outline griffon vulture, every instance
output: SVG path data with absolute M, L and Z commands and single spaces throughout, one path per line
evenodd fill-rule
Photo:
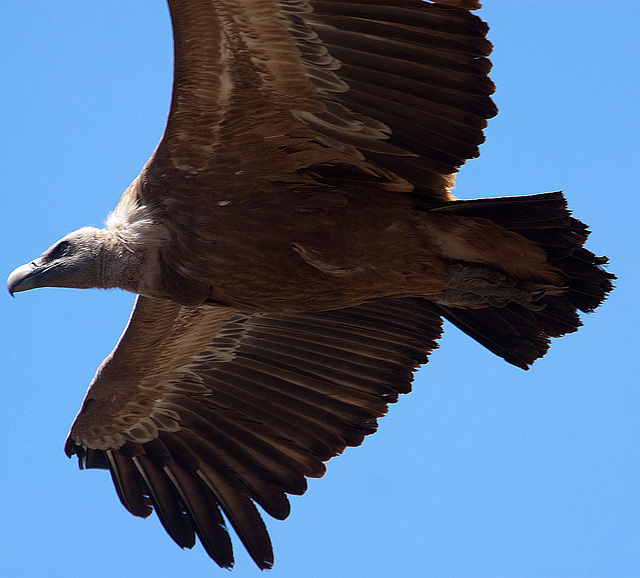
M 155 152 L 125 193 L 103 229 L 83 228 L 66 236 L 37 259 L 11 273 L 7 284 L 11 293 L 45 286 L 119 288 L 139 294 L 128 326 L 117 345 L 98 370 L 66 442 L 66 454 L 78 456 L 81 467 L 109 469 L 122 504 L 134 515 L 145 517 L 155 510 L 168 533 L 182 547 L 193 547 L 196 537 L 221 568 L 234 565 L 225 516 L 260 569 L 272 567 L 273 557 L 269 536 L 255 504 L 279 520 L 289 516 L 288 494 L 303 494 L 307 477 L 322 477 L 326 461 L 374 432 L 389 403 L 410 390 L 412 374 L 436 346 L 444 317 L 508 362 L 524 369 L 547 351 L 550 338 L 574 331 L 581 325 L 576 311 L 593 311 L 610 291 L 613 276 L 602 269 L 605 260 L 582 248 L 588 233 L 585 225 L 569 215 L 562 193 L 462 201 L 450 194 L 456 172 L 466 159 L 477 156 L 487 119 L 495 115 L 486 24 L 471 12 L 480 5 L 472 0 L 169 0 L 175 48 L 173 95 L 166 130 Z

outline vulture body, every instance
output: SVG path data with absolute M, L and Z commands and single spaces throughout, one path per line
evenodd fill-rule
M 181 547 L 193 547 L 196 534 L 211 557 L 222 567 L 232 567 L 233 555 L 223 513 L 261 569 L 273 565 L 272 546 L 256 505 L 281 520 L 289 514 L 288 494 L 303 494 L 307 477 L 323 476 L 326 460 L 363 441 L 399 394 L 409 392 L 413 373 L 435 347 L 445 317 L 506 361 L 524 368 L 546 352 L 550 339 L 578 329 L 578 311 L 593 311 L 611 289 L 612 275 L 602 269 L 605 260 L 582 248 L 588 233 L 585 225 L 571 216 L 561 193 L 467 201 L 456 200 L 450 192 L 458 166 L 478 153 L 487 119 L 495 115 L 486 26 L 472 11 L 480 4 L 467 0 L 170 0 L 175 50 L 174 83 L 170 115 L 162 141 L 102 229 L 84 228 L 66 236 L 36 260 L 13 271 L 8 282 L 10 293 L 45 286 L 121 288 L 139 294 L 130 322 L 118 345 L 99 368 L 66 443 L 66 453 L 79 456 L 81 467 L 109 469 L 122 504 L 134 515 L 148 516 L 154 508 L 166 530 Z

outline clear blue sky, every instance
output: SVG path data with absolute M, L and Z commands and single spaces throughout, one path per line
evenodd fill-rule
M 364 444 L 331 461 L 325 478 L 312 481 L 306 496 L 293 498 L 293 512 L 286 522 L 268 521 L 277 554 L 273 578 L 321 577 L 510 576 L 640 576 L 640 411 L 638 250 L 640 159 L 638 2 L 488 0 L 480 15 L 490 23 L 499 116 L 491 122 L 481 158 L 463 167 L 456 192 L 460 197 L 497 196 L 564 189 L 576 216 L 592 225 L 589 248 L 609 256 L 619 287 L 578 333 L 554 342 L 550 353 L 527 373 L 510 367 L 449 325 L 440 348 L 418 374 L 412 394 L 403 397 Z M 91 2 L 2 2 L 1 69 L 0 270 L 5 277 L 14 267 L 33 258 L 64 234 L 86 224 L 100 225 L 152 151 L 162 132 L 170 95 L 172 53 L 168 15 L 163 1 L 98 0 Z M 80 472 L 61 452 L 65 437 L 96 367 L 114 345 L 129 315 L 134 296 L 119 292 L 43 289 L 11 298 L 0 295 L 1 356 L 0 485 L 0 576 L 27 577 L 223 575 L 200 548 L 182 552 L 164 533 L 157 519 L 137 520 L 120 506 L 107 471 Z M 237 543 L 236 578 L 260 575 Z

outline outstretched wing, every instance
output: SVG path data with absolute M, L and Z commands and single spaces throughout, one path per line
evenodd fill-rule
M 186 205 L 203 207 L 216 193 L 226 200 L 280 183 L 333 183 L 367 178 L 381 187 L 417 194 L 429 202 L 448 200 L 456 169 L 469 158 L 477 156 L 487 118 L 497 113 L 490 96 L 495 88 L 489 79 L 491 45 L 486 39 L 487 25 L 467 10 L 480 7 L 472 0 L 445 0 L 438 3 L 410 0 L 169 0 L 174 32 L 175 60 L 173 98 L 165 134 L 146 168 L 145 180 L 154 184 L 144 190 L 146 199 L 184 210 Z M 199 179 L 197 188 L 188 179 Z
M 109 469 L 122 504 L 134 515 L 147 517 L 154 508 L 169 535 L 182 547 L 193 547 L 196 534 L 211 557 L 223 568 L 233 565 L 232 547 L 221 513 L 225 515 L 260 568 L 270 568 L 274 559 L 268 534 L 254 502 L 275 518 L 284 519 L 289 513 L 287 494 L 303 494 L 307 477 L 321 477 L 325 470 L 324 462 L 350 446 L 358 446 L 377 426 L 377 420 L 400 395 L 409 391 L 413 371 L 426 360 L 441 332 L 441 319 L 426 300 L 416 299 L 389 299 L 332 312 L 268 315 L 214 307 L 185 307 L 166 301 L 139 297 L 132 318 L 118 346 L 98 371 L 66 443 L 67 455 L 78 454 L 82 467 Z

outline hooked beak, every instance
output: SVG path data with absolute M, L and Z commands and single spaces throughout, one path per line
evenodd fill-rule
M 46 275 L 55 267 L 42 266 L 41 259 L 38 259 L 29 263 L 16 268 L 9 276 L 7 282 L 7 288 L 12 297 L 15 292 L 19 292 L 41 287 L 46 285 L 47 279 L 50 275 Z

